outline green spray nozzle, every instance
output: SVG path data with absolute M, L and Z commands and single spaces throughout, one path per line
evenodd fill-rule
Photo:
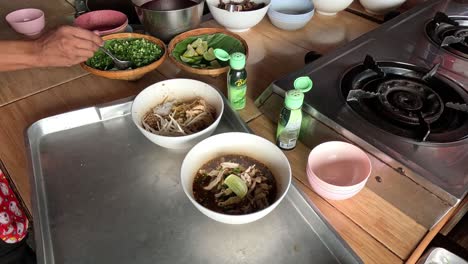
M 238 52 L 232 53 L 234 54 L 229 55 L 229 53 L 222 49 L 215 49 L 214 52 L 216 58 L 222 61 L 230 61 L 230 67 L 236 70 L 240 70 L 244 69 L 246 62 L 246 56 L 242 53 Z
M 301 92 L 305 93 L 311 90 L 313 86 L 313 82 L 310 77 L 306 76 L 304 76 L 297 78 L 294 82 L 294 88 L 301 91 Z
M 285 98 L 285 104 L 288 108 L 293 109 L 297 109 L 301 107 L 303 103 L 304 97 L 304 93 L 305 93 L 311 90 L 313 86 L 313 83 L 309 76 L 298 77 L 294 82 L 294 89 L 287 92 Z
M 227 61 L 231 58 L 230 57 L 229 53 L 222 49 L 218 49 L 220 48 L 214 50 L 214 53 L 216 57 L 217 58 L 222 61 Z

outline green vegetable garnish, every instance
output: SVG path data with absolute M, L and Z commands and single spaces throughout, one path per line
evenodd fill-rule
M 240 198 L 244 198 L 248 191 L 248 188 L 246 184 L 239 176 L 232 174 L 230 174 L 224 181 L 224 185 L 225 183 L 228 187 L 230 189 Z
M 133 69 L 148 65 L 157 60 L 163 55 L 163 49 L 156 44 L 142 38 L 131 38 L 129 39 L 115 39 L 106 41 L 104 46 L 119 59 L 133 62 Z M 94 55 L 94 56 L 86 61 L 87 65 L 96 69 L 103 70 L 112 70 L 114 66 L 112 59 L 99 49 Z

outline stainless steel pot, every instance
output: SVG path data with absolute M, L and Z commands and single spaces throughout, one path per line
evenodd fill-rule
M 144 26 L 146 31 L 152 35 L 162 40 L 167 43 L 175 36 L 181 33 L 197 27 L 199 26 L 203 14 L 204 4 L 205 0 L 192 0 L 198 3 L 197 5 L 188 8 L 169 11 L 158 11 L 141 8 L 142 2 L 133 1 L 137 15 Z

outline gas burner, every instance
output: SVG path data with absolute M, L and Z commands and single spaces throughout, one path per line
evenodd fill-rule
M 416 125 L 420 124 L 419 112 L 422 116 L 427 123 L 432 123 L 438 120 L 443 112 L 444 109 L 443 102 L 439 95 L 427 86 L 425 84 L 410 80 L 400 79 L 389 79 L 391 80 L 384 81 L 379 85 L 377 91 L 379 95 L 378 97 L 384 108 L 385 112 L 389 117 L 408 124 L 411 125 Z
M 429 37 L 433 41 L 439 46 L 453 53 L 466 59 L 468 59 L 468 17 L 454 17 L 456 16 L 449 17 L 443 13 L 438 12 L 435 16 L 426 26 L 426 32 Z
M 393 134 L 421 142 L 429 142 L 438 143 L 458 141 L 468 136 L 468 94 L 460 87 L 449 80 L 442 77 L 436 76 L 439 65 L 435 65 L 430 71 L 413 65 L 395 62 L 377 62 L 370 56 L 366 56 L 364 63 L 350 69 L 342 79 L 341 87 L 342 93 L 351 108 L 373 124 Z

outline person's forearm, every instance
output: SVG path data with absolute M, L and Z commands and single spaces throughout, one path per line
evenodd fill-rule
M 0 41 L 0 71 L 9 71 L 41 66 L 38 59 L 38 56 L 36 55 L 35 44 L 33 41 Z

